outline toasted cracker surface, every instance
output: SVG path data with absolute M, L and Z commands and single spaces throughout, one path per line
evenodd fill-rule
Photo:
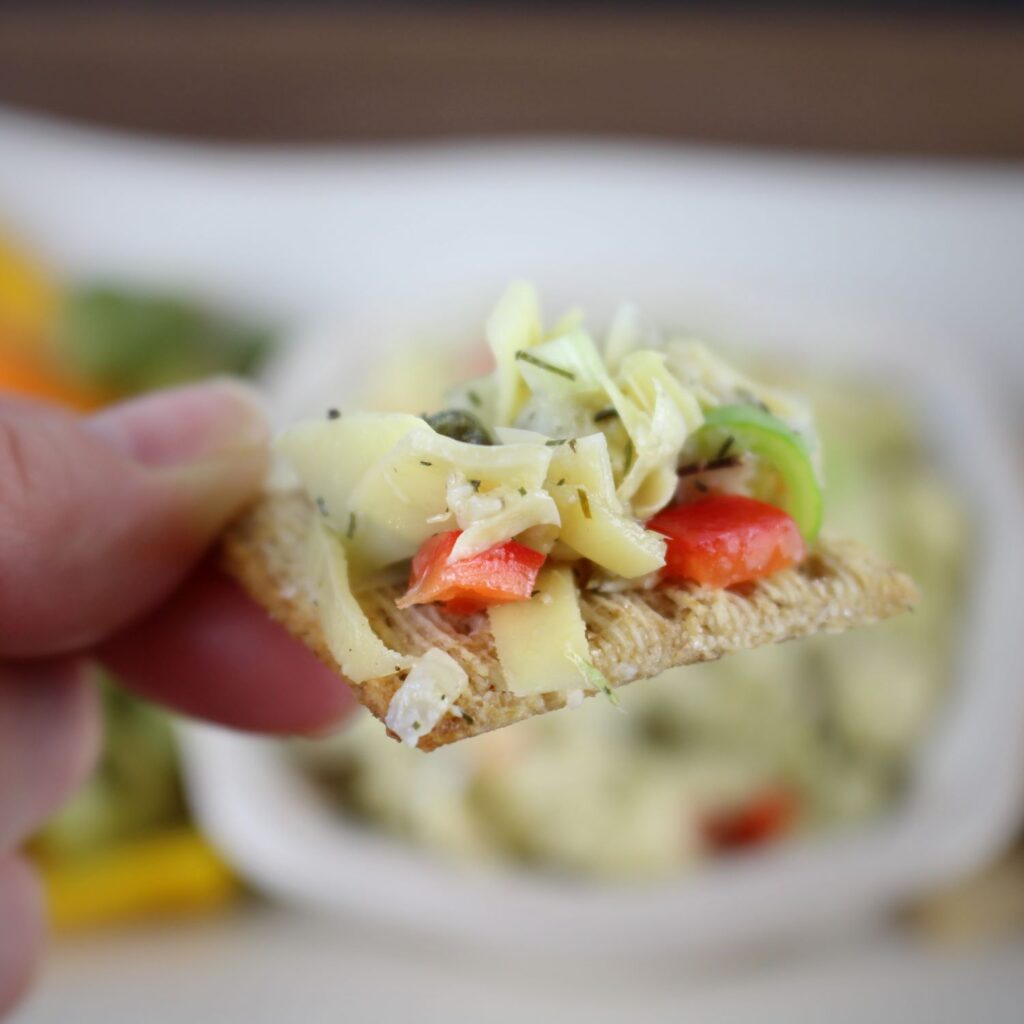
M 580 602 L 594 663 L 615 686 L 655 675 L 671 667 L 716 659 L 725 654 L 822 632 L 839 632 L 898 614 L 911 608 L 919 596 L 911 579 L 852 542 L 821 538 L 801 565 L 740 589 L 718 590 L 687 583 L 665 582 L 653 589 L 605 593 L 583 589 Z M 447 615 L 434 606 L 394 607 L 403 587 L 383 587 L 358 595 L 372 626 L 391 649 L 414 656 L 437 646 L 458 661 L 468 673 L 471 690 L 458 700 L 467 718 L 449 712 L 419 743 L 419 749 L 428 750 L 565 706 L 565 692 L 520 696 L 506 690 L 486 615 L 463 617 Z M 332 668 L 340 668 L 327 647 L 304 567 L 305 538 L 315 509 L 301 492 L 269 494 L 231 527 L 222 541 L 223 564 L 252 597 Z M 352 686 L 360 701 L 382 722 L 403 676 L 396 674 Z

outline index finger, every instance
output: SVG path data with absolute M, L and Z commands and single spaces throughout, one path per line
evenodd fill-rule
M 156 612 L 100 646 L 97 656 L 133 691 L 179 712 L 234 728 L 269 733 L 309 735 L 327 731 L 351 715 L 357 703 L 348 685 L 244 595 L 239 588 L 208 561 Z

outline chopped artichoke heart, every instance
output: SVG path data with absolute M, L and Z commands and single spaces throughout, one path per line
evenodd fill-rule
M 692 390 L 703 407 L 708 408 L 724 404 L 750 403 L 752 399 L 763 403 L 767 410 L 801 433 L 812 432 L 812 412 L 805 402 L 780 390 L 759 383 L 738 371 L 699 342 L 677 339 L 666 344 L 666 354 L 669 368 L 682 385 Z
M 297 476 L 302 487 L 316 504 L 330 526 L 343 531 L 347 528 L 350 496 L 362 477 L 410 432 L 430 433 L 430 428 L 418 417 L 405 414 L 356 413 L 336 419 L 319 419 L 302 422 L 288 430 L 277 440 L 276 447 Z
M 530 361 L 521 360 L 521 370 L 533 393 L 517 418 L 516 426 L 542 431 L 554 437 L 579 437 L 594 427 L 594 413 L 610 407 L 621 419 L 627 430 L 639 422 L 639 412 L 634 402 L 626 398 L 609 374 L 591 337 L 584 330 L 577 330 L 539 346 L 529 353 Z
M 609 328 L 605 343 L 604 354 L 604 361 L 609 373 L 616 373 L 625 357 L 640 346 L 642 338 L 642 330 L 638 310 L 631 303 L 624 303 L 618 308 Z
M 537 345 L 542 337 L 539 299 L 534 288 L 525 282 L 513 282 L 505 292 L 486 323 L 486 337 L 496 362 L 494 420 L 495 425 L 511 424 L 527 396 L 527 389 L 520 372 L 520 363 L 517 359 L 517 353 Z
M 516 427 L 497 427 L 494 432 L 499 444 L 525 444 L 546 445 L 550 439 L 548 435 L 533 430 Z
M 358 524 L 353 546 L 354 569 L 362 575 L 401 559 L 412 557 L 426 538 L 444 529 L 451 510 L 448 505 L 448 483 L 454 471 L 462 474 L 468 480 L 477 480 L 481 489 L 504 486 L 535 491 L 542 489 L 551 457 L 551 449 L 533 444 L 486 446 L 467 444 L 429 431 L 411 433 L 363 477 L 349 504 Z
M 700 404 L 692 391 L 680 384 L 679 380 L 668 370 L 665 353 L 649 350 L 634 351 L 623 358 L 620 373 L 620 384 L 624 393 L 635 401 L 646 413 L 653 414 L 656 405 L 659 389 L 665 393 L 677 407 L 685 423 L 688 434 L 694 432 L 702 425 L 704 417 Z
M 347 678 L 354 683 L 391 675 L 408 664 L 408 659 L 389 649 L 376 634 L 351 590 L 344 544 L 321 522 L 315 522 L 309 536 L 307 554 L 310 577 L 314 582 L 326 644 Z
M 602 404 L 597 395 L 591 395 L 589 402 L 580 401 L 571 396 L 543 393 L 537 393 L 531 395 L 523 405 L 515 421 L 515 427 L 531 432 L 541 433 L 545 438 L 565 438 L 585 435 L 594 429 L 594 413 Z
M 674 400 L 668 396 L 659 382 L 655 381 L 653 385 L 655 394 L 652 412 L 631 432 L 634 448 L 634 458 L 631 466 L 620 484 L 617 492 L 620 501 L 627 504 L 642 486 L 650 473 L 667 468 L 676 469 L 679 455 L 688 435 L 687 421 Z
M 646 521 L 669 504 L 675 496 L 679 483 L 679 478 L 674 465 L 665 464 L 653 470 L 646 475 L 630 499 L 630 507 L 634 516 L 641 520 Z
M 580 555 L 622 577 L 633 578 L 648 574 L 664 565 L 665 542 L 663 537 L 646 529 L 624 511 L 616 495 L 606 440 L 603 434 L 594 434 L 553 448 L 548 488 L 558 506 L 562 524 L 560 540 Z M 586 498 L 585 504 L 580 499 L 581 489 Z
M 568 397 L 579 400 L 590 394 L 599 394 L 603 391 L 606 374 L 602 360 L 589 334 L 580 327 L 545 342 L 521 354 L 519 361 L 521 374 L 532 393 Z
M 530 490 L 504 485 L 485 491 L 474 488 L 462 473 L 454 473 L 450 479 L 448 490 L 448 505 L 459 528 L 463 531 L 449 555 L 449 561 L 454 562 L 477 554 L 535 527 L 561 525 L 558 509 L 552 497 L 543 489 Z
M 450 655 L 438 648 L 432 648 L 416 660 L 402 685 L 392 696 L 385 719 L 385 725 L 409 746 L 416 747 L 421 736 L 429 734 L 444 715 L 448 713 L 468 687 L 468 677 L 465 671 Z
M 580 673 L 568 652 L 587 661 L 590 656 L 585 627 L 579 607 L 576 585 L 571 568 L 550 566 L 540 573 L 536 586 L 538 593 L 529 600 L 492 607 L 488 612 L 497 652 L 507 686 L 513 692 L 520 695 L 576 689 L 580 687 Z

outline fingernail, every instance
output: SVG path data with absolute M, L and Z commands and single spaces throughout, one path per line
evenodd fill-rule
M 137 461 L 152 467 L 166 467 L 198 462 L 265 449 L 269 435 L 265 413 L 258 393 L 244 383 L 228 378 L 219 378 L 204 383 L 157 392 L 112 407 L 86 420 L 88 427 L 108 444 Z

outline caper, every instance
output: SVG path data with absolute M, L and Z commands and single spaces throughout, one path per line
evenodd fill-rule
M 484 424 L 471 412 L 459 409 L 447 409 L 423 417 L 431 428 L 438 433 L 453 439 L 471 444 L 482 445 L 494 444 Z

